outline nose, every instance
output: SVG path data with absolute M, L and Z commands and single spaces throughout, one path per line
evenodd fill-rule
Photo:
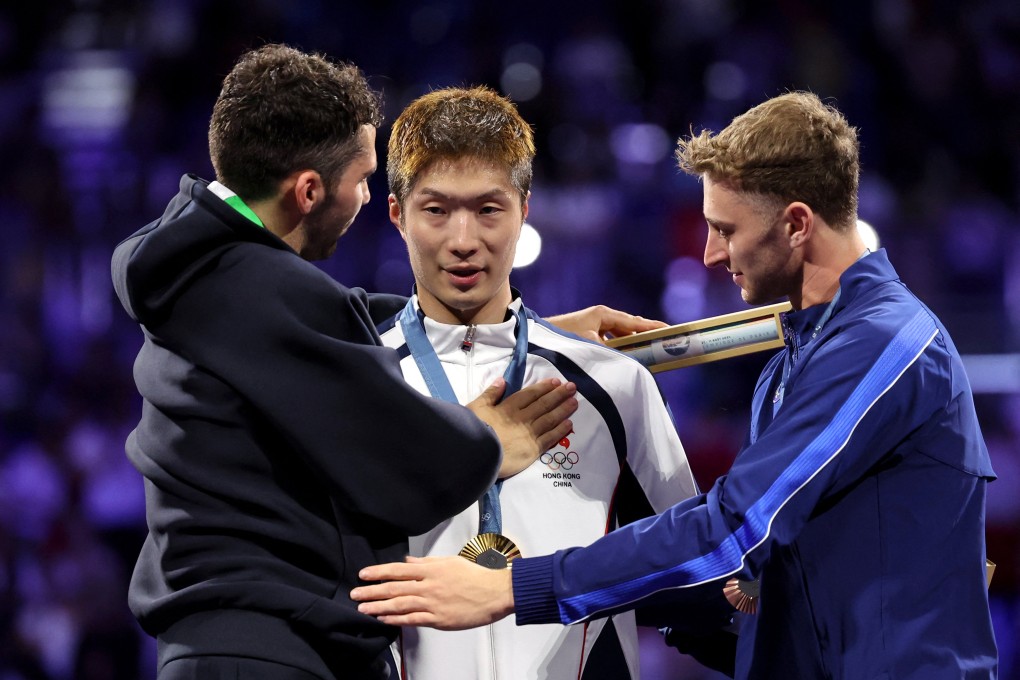
M 727 250 L 725 244 L 724 239 L 710 228 L 706 240 L 703 261 L 705 266 L 709 268 L 726 263 L 728 259 Z
M 367 180 L 364 184 L 362 200 L 362 205 L 366 205 L 370 202 L 371 194 Z
M 451 250 L 459 256 L 467 256 L 477 251 L 479 246 L 478 228 L 470 211 L 464 210 L 459 210 L 453 215 L 452 224 L 453 231 L 451 241 Z

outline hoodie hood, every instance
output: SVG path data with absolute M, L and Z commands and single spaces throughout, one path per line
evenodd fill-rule
M 200 274 L 228 248 L 237 246 L 239 242 L 251 242 L 293 252 L 289 246 L 269 231 L 258 226 L 232 208 L 208 189 L 208 182 L 190 174 L 182 177 L 179 192 L 171 201 L 161 217 L 141 229 L 116 247 L 112 260 L 112 275 L 115 291 L 122 305 L 133 319 L 147 325 L 157 323 L 169 311 L 180 292 L 188 287 L 196 276 Z M 218 219 L 209 220 L 210 213 Z

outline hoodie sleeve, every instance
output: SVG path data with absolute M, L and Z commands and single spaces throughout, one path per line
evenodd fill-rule
M 244 401 L 255 422 L 263 423 L 318 474 L 339 503 L 350 512 L 380 520 L 413 534 L 422 532 L 480 497 L 495 479 L 501 457 L 500 445 L 490 428 L 463 407 L 422 396 L 404 383 L 395 351 L 379 346 L 363 291 L 352 292 L 290 252 L 245 243 L 220 253 L 216 261 L 205 263 L 212 274 L 194 277 L 189 286 L 178 289 L 171 313 L 152 316 L 159 321 L 146 326 L 154 343 L 165 345 L 226 385 Z

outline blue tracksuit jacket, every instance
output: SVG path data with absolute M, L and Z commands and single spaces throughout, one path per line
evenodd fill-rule
M 841 296 L 817 338 L 810 338 L 827 304 L 787 314 L 787 349 L 769 361 L 755 389 L 750 437 L 729 471 L 708 492 L 678 504 L 661 515 L 626 526 L 588 546 L 515 562 L 512 574 L 518 623 L 574 622 L 667 598 L 676 603 L 674 625 L 689 629 L 706 619 L 707 603 L 729 577 L 761 578 L 759 613 L 744 618 L 737 647 L 737 678 L 990 678 L 995 676 L 996 654 L 985 584 L 984 504 L 986 485 L 994 477 L 975 413 L 971 391 L 958 353 L 943 325 L 901 282 L 883 250 L 859 260 L 841 276 Z M 781 407 L 773 415 L 774 399 L 786 362 L 790 362 Z

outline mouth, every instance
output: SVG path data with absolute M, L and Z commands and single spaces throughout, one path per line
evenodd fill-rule
M 484 270 L 473 267 L 458 267 L 456 268 L 448 268 L 445 271 L 452 285 L 460 289 L 468 289 L 476 285 L 480 280 Z

